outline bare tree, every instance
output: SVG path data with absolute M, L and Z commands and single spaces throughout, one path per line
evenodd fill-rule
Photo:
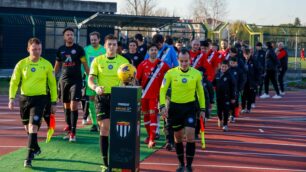
M 142 15 L 144 16 L 153 15 L 157 12 L 154 11 L 158 10 L 157 7 L 158 0 L 125 0 L 125 8 L 122 9 L 123 13 L 134 15 Z
M 226 0 L 193 0 L 192 3 L 192 8 L 191 8 L 193 12 L 193 18 L 197 21 L 202 21 L 207 22 L 207 19 L 210 18 L 212 19 L 212 26 L 214 29 L 217 25 L 217 21 L 220 21 L 226 18 L 226 14 L 228 13 L 227 8 L 227 4 Z

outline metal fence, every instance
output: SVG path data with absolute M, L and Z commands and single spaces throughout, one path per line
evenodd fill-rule
M 288 69 L 285 76 L 285 84 L 291 83 L 293 82 L 298 83 L 302 82 L 302 73 L 301 62 L 289 62 L 288 65 Z

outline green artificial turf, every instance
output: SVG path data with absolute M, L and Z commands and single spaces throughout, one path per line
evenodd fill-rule
M 32 163 L 33 167 L 32 169 L 25 169 L 23 166 L 23 162 L 26 155 L 26 148 L 23 148 L 11 153 L 6 155 L 0 156 L 0 171 L 82 171 L 87 172 L 102 171 L 100 166 L 102 162 L 99 146 L 99 138 L 98 133 L 93 133 L 89 132 L 89 128 L 82 128 L 77 131 L 77 143 L 70 143 L 66 140 L 62 140 L 62 135 L 53 137 L 50 143 L 40 142 L 39 144 L 43 152 L 38 156 L 35 159 Z M 158 149 L 162 147 L 165 141 L 163 134 L 157 142 L 155 149 L 148 149 L 147 146 L 142 142 L 146 136 L 144 127 L 142 125 L 141 134 L 141 138 L 140 159 L 143 160 L 149 156 L 153 153 Z M 45 133 L 40 133 L 40 135 L 45 135 Z

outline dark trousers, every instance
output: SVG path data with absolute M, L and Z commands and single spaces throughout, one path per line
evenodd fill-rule
M 280 87 L 280 91 L 283 92 L 284 92 L 284 77 L 287 70 L 287 69 L 288 68 L 284 67 L 279 70 L 278 81 Z
M 275 91 L 276 91 L 277 96 L 278 95 L 280 94 L 279 89 L 277 83 L 276 77 L 277 73 L 276 70 L 267 70 L 266 73 L 264 82 L 265 88 L 265 93 L 268 94 L 269 92 L 269 81 L 271 80 L 272 83 Z
M 256 90 L 255 88 L 251 88 L 248 83 L 246 83 L 242 96 L 242 105 L 241 103 L 242 109 L 246 109 L 245 108 L 247 105 L 247 110 L 251 110 L 251 104 L 253 103 L 256 96 Z
M 171 120 L 169 120 L 168 118 L 164 120 L 164 131 L 166 139 L 166 143 L 174 145 L 174 133 L 173 129 L 171 125 Z
M 228 121 L 229 113 L 231 106 L 230 100 L 227 101 L 223 100 L 217 100 L 217 112 L 219 120 L 222 121 L 223 119 L 223 126 L 227 125 Z

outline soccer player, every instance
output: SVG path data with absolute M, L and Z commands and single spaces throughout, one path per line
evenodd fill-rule
M 31 38 L 28 42 L 27 51 L 28 49 L 29 56 L 19 61 L 15 67 L 13 74 L 11 78 L 9 92 L 9 102 L 8 106 L 10 110 L 14 110 L 14 101 L 19 85 L 21 89 L 20 102 L 20 113 L 23 125 L 28 134 L 28 152 L 26 158 L 24 162 L 24 167 L 32 167 L 32 161 L 35 155 L 40 153 L 40 148 L 38 144 L 37 135 L 38 127 L 40 124 L 43 116 L 43 112 L 46 104 L 50 101 L 52 102 L 51 112 L 56 113 L 57 88 L 54 74 L 52 64 L 48 61 L 41 57 L 42 47 L 40 40 L 36 38 Z M 48 101 L 47 90 L 47 86 L 50 90 L 51 99 Z
M 178 57 L 179 61 L 179 66 L 169 70 L 166 74 L 164 78 L 160 92 L 160 107 L 161 113 L 164 117 L 168 117 L 171 122 L 170 123 L 174 131 L 176 153 L 179 161 L 179 166 L 176 171 L 179 172 L 184 172 L 185 168 L 184 153 L 184 144 L 183 146 L 184 131 L 185 131 L 187 143 L 186 146 L 186 162 L 187 160 L 186 171 L 188 172 L 192 172 L 192 164 L 193 158 L 195 154 L 195 143 L 194 139 L 195 135 L 196 115 L 195 108 L 195 94 L 198 98 L 199 105 L 201 109 L 200 115 L 205 119 L 205 101 L 203 87 L 201 82 L 202 76 L 200 72 L 194 68 L 190 67 L 190 59 L 189 55 L 188 50 L 182 49 Z M 169 110 L 167 110 L 166 105 L 166 93 L 169 87 L 171 87 L 171 97 L 170 101 Z
M 256 89 L 259 82 L 259 79 L 260 75 L 257 61 L 255 60 L 251 54 L 250 49 L 245 49 L 243 53 L 243 54 L 246 59 L 246 65 L 248 66 L 246 83 L 244 87 L 244 89 L 242 97 L 242 109 L 244 109 L 243 113 L 244 112 L 249 113 L 251 112 L 251 105 L 253 102 L 254 97 L 256 97 Z
M 275 53 L 273 46 L 271 42 L 267 42 L 266 45 L 268 47 L 265 58 L 265 77 L 264 81 L 265 93 L 259 97 L 263 99 L 270 98 L 269 91 L 269 85 L 270 79 L 272 83 L 275 91 L 276 91 L 276 95 L 275 95 L 271 98 L 276 99 L 280 99 L 282 98 L 280 95 L 279 89 L 277 83 L 277 78 L 276 80 L 277 74 L 277 68 L 279 64 L 279 62 Z
M 283 42 L 279 42 L 278 45 L 278 49 L 277 56 L 280 63 L 279 67 L 278 68 L 279 72 L 278 70 L 279 75 L 278 76 L 278 80 L 280 88 L 280 95 L 284 96 L 285 95 L 284 84 L 284 77 L 286 72 L 288 68 L 288 53 L 284 48 L 284 46 Z
M 199 55 L 201 55 L 200 46 L 200 41 L 195 39 L 195 41 L 194 39 L 191 43 L 191 50 L 189 52 L 191 64 L 192 66 L 193 62 L 194 64 Z
M 78 116 L 78 103 L 81 99 L 82 80 L 81 65 L 82 63 L 87 74 L 89 73 L 89 69 L 86 60 L 84 49 L 79 45 L 74 43 L 74 32 L 73 28 L 66 28 L 63 32 L 64 42 L 65 40 L 65 45 L 61 46 L 58 50 L 55 64 L 54 69 L 56 75 L 61 67 L 62 67 L 61 80 L 60 87 L 61 85 L 61 97 L 64 104 L 64 109 L 66 120 L 67 126 L 64 130 L 69 132 L 63 139 L 69 139 L 70 142 L 76 142 L 76 131 Z
M 178 40 L 175 44 L 176 49 L 177 53 L 178 55 L 183 47 L 183 44 L 181 40 Z
M 155 147 L 155 140 L 154 142 L 156 132 L 157 120 L 157 114 L 156 114 L 158 106 L 158 94 L 155 94 L 160 91 L 160 87 L 165 74 L 169 68 L 168 65 L 157 58 L 158 49 L 156 44 L 152 44 L 148 46 L 149 59 L 145 60 L 138 66 L 136 78 L 142 87 L 143 90 L 141 103 L 142 109 L 142 113 L 144 116 L 144 124 L 147 131 L 148 136 L 145 141 L 149 148 Z
M 262 47 L 262 43 L 260 42 L 259 41 L 256 45 L 256 50 L 254 54 L 254 58 L 258 63 L 259 70 L 260 74 L 259 83 L 258 95 L 260 96 L 262 93 L 263 84 L 264 79 L 265 67 L 265 56 L 266 52 L 264 51 Z
M 220 55 L 219 58 L 219 63 L 222 63 L 223 60 L 230 60 L 229 51 L 230 49 L 228 45 L 228 41 L 224 39 L 225 40 L 222 40 L 220 45 L 221 49 L 218 51 Z
M 164 38 L 163 36 L 159 34 L 155 34 L 152 39 L 152 43 L 157 45 L 159 50 L 158 53 L 157 57 L 162 61 L 166 63 L 171 68 L 178 66 L 178 62 L 176 53 L 173 46 L 171 45 L 169 46 L 168 44 L 164 43 Z M 150 58 L 149 57 L 148 53 L 145 58 L 146 59 Z
M 147 51 L 147 46 L 144 41 L 143 39 L 143 35 L 141 34 L 136 34 L 135 36 L 135 40 L 137 41 L 138 48 L 137 46 L 137 49 L 138 52 L 142 57 L 143 60 L 146 55 Z
M 86 56 L 86 60 L 88 64 L 88 66 L 91 66 L 91 64 L 95 57 L 99 56 L 106 53 L 106 51 L 104 47 L 100 43 L 100 33 L 98 32 L 93 32 L 89 34 L 91 46 L 89 45 L 84 48 Z M 92 122 L 92 126 L 90 130 L 90 131 L 95 132 L 99 131 L 98 130 L 96 115 L 95 109 L 94 100 L 96 93 L 91 89 L 89 87 L 87 83 L 88 83 L 88 75 L 86 78 L 86 84 L 85 93 L 89 98 L 89 104 L 88 108 L 89 112 Z
M 303 61 L 301 60 L 305 61 L 305 51 L 303 47 L 300 52 L 301 59 L 299 60 Z
M 128 49 L 129 47 L 128 53 L 124 54 L 123 55 L 123 56 L 128 59 L 127 60 L 137 68 L 139 64 L 143 61 L 144 57 L 139 53 L 137 51 L 138 45 L 137 41 L 133 40 L 129 42 L 128 47 L 129 45 Z
M 213 84 L 216 88 L 217 110 L 218 118 L 218 127 L 222 126 L 222 120 L 223 122 L 223 127 L 222 127 L 223 131 L 228 131 L 228 123 L 229 111 L 231 107 L 232 106 L 230 105 L 235 103 L 236 91 L 236 85 L 234 77 L 231 74 L 228 69 L 229 69 L 229 61 L 225 60 L 224 60 L 221 65 L 221 69 L 220 70 L 215 77 Z
M 230 65 L 229 72 L 231 73 L 235 80 L 236 90 L 235 103 L 233 104 L 231 104 L 231 113 L 230 120 L 231 122 L 235 122 L 235 117 L 238 117 L 239 115 L 239 96 L 242 91 L 243 91 L 244 87 L 246 81 L 245 80 L 244 74 L 242 69 L 238 67 L 237 59 L 236 57 L 232 57 L 230 60 Z
M 91 65 L 90 73 L 88 81 L 88 86 L 93 90 L 95 90 L 96 94 L 95 102 L 96 106 L 97 118 L 100 129 L 100 149 L 102 157 L 104 163 L 103 170 L 108 171 L 108 147 L 109 139 L 108 141 L 110 122 L 110 103 L 111 87 L 118 86 L 120 85 L 120 81 L 118 77 L 117 72 L 118 68 L 123 64 L 129 63 L 127 59 L 122 56 L 117 54 L 118 43 L 116 37 L 112 35 L 107 35 L 105 38 L 105 43 L 104 47 L 106 48 L 106 54 L 96 57 L 93 61 Z

